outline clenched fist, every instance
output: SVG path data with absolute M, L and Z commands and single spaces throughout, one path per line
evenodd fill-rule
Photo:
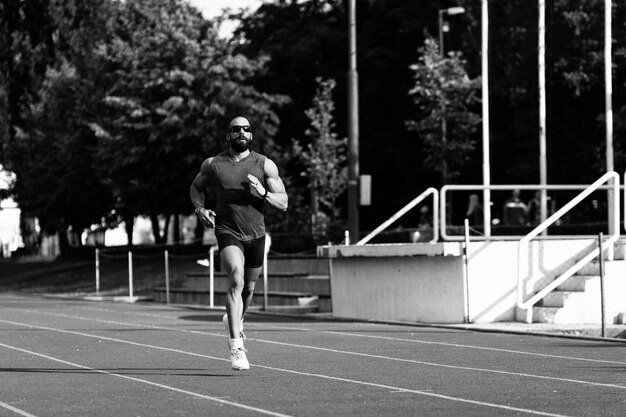
M 196 208 L 195 212 L 198 218 L 205 228 L 215 228 L 215 218 L 216 214 L 214 211 L 200 207 Z
M 265 188 L 261 183 L 258 178 L 257 178 L 251 174 L 248 174 L 247 177 L 249 179 L 251 186 L 251 190 L 255 190 L 259 197 L 264 198 L 267 196 L 267 192 L 269 191 L 265 189 Z

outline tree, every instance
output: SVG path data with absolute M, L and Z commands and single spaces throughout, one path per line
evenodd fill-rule
M 157 216 L 162 213 L 168 216 L 191 212 L 188 196 L 188 186 L 199 169 L 204 153 L 222 148 L 224 135 L 218 127 L 234 114 L 246 114 L 256 127 L 255 136 L 269 150 L 272 146 L 271 139 L 279 122 L 271 108 L 285 101 L 281 96 L 264 94 L 246 84 L 248 79 L 263 70 L 264 60 L 234 55 L 228 44 L 218 38 L 215 29 L 205 21 L 197 11 L 181 0 L 154 1 L 150 0 L 130 0 L 120 5 L 119 16 L 111 21 L 111 38 L 99 46 L 98 54 L 107 75 L 105 85 L 109 85 L 104 100 L 106 108 L 102 116 L 91 124 L 100 137 L 99 155 L 106 173 L 102 171 L 119 204 L 118 209 L 131 217 L 147 213 L 153 220 L 154 235 L 160 242 L 164 236 L 158 232 Z M 173 233 L 178 236 L 178 224 Z
M 549 105 L 549 145 L 548 149 L 551 166 L 560 168 L 549 171 L 551 182 L 566 183 L 575 178 L 590 183 L 606 171 L 606 156 L 604 92 L 604 0 L 585 0 L 574 4 L 563 0 L 559 0 L 548 5 L 548 74 L 552 81 L 548 99 L 552 101 Z M 626 167 L 626 160 L 623 156 L 624 143 L 619 139 L 624 132 L 620 129 L 624 122 L 623 115 L 626 108 L 626 92 L 623 87 L 626 81 L 626 23 L 624 19 L 626 8 L 623 2 L 612 2 L 613 95 L 615 138 L 615 170 L 622 173 Z M 590 167 L 581 173 L 580 166 Z M 572 138 L 576 138 L 576 146 L 572 146 Z
M 19 174 L 15 189 L 21 209 L 30 217 L 38 216 L 42 229 L 50 233 L 60 232 L 62 248 L 66 247 L 65 233 L 70 227 L 77 235 L 74 240 L 79 243 L 82 230 L 100 221 L 111 204 L 111 194 L 97 176 L 94 170 L 96 139 L 84 122 L 86 109 L 90 108 L 89 102 L 92 91 L 81 82 L 74 68 L 65 63 L 59 70 L 50 69 L 47 74 L 46 81 L 39 93 L 41 101 L 31 107 L 30 111 L 23 115 L 32 124 L 27 131 L 19 130 L 13 150 L 17 155 L 12 160 L 19 169 Z
M 87 0 L 78 4 L 52 3 L 33 9 L 34 2 L 16 2 L 16 22 L 9 24 L 8 39 L 14 39 L 8 54 L 21 65 L 9 65 L 8 76 L 4 81 L 9 90 L 8 132 L 3 138 L 5 157 L 18 179 L 13 191 L 25 217 L 38 217 L 43 230 L 50 233 L 59 232 L 62 253 L 67 249 L 66 230 L 71 229 L 78 235 L 85 227 L 99 221 L 109 206 L 110 195 L 95 175 L 93 167 L 95 138 L 83 122 L 93 108 L 93 97 L 98 95 L 84 80 L 77 66 L 71 63 L 77 57 L 89 55 L 76 50 L 91 42 L 99 30 L 90 30 L 97 26 L 92 18 L 106 11 L 106 6 L 94 1 Z M 21 84 L 21 90 L 10 86 Z M 72 26 L 78 20 L 82 25 Z
M 443 174 L 443 184 L 459 178 L 461 168 L 468 160 L 475 146 L 471 136 L 476 131 L 481 119 L 479 115 L 472 112 L 471 108 L 478 100 L 475 93 L 481 83 L 479 79 L 471 80 L 463 67 L 464 63 L 459 52 L 450 52 L 447 57 L 441 57 L 437 43 L 432 39 L 427 39 L 421 51 L 421 56 L 418 63 L 411 66 L 415 74 L 415 85 L 409 92 L 418 108 L 417 118 L 407 121 L 408 130 L 417 132 L 422 140 L 426 156 L 424 161 L 426 166 Z M 444 139 L 442 125 L 445 121 L 447 133 Z M 449 170 L 446 176 L 446 166 Z
M 115 222 L 120 215 L 132 227 L 134 216 L 144 214 L 153 219 L 155 239 L 161 242 L 168 231 L 159 231 L 158 216 L 190 213 L 192 209 L 188 196 L 188 187 L 206 155 L 222 149 L 225 145 L 222 128 L 233 114 L 244 113 L 258 127 L 254 134 L 267 152 L 275 151 L 272 139 L 280 122 L 272 109 L 286 100 L 283 96 L 261 93 L 247 81 L 264 69 L 265 58 L 251 59 L 234 54 L 231 46 L 218 38 L 214 25 L 183 0 L 130 0 L 125 2 L 86 0 L 81 2 L 51 2 L 45 10 L 46 24 L 41 26 L 49 29 L 51 42 L 33 42 L 28 32 L 19 28 L 12 32 L 13 62 L 21 62 L 16 57 L 41 57 L 35 52 L 51 47 L 42 77 L 33 81 L 11 108 L 17 109 L 15 117 L 6 117 L 16 138 L 3 140 L 7 157 L 18 178 L 15 188 L 17 200 L 26 214 L 38 217 L 45 231 L 59 231 L 64 238 L 67 227 L 77 231 L 103 220 Z M 24 74 L 31 74 L 40 62 L 33 59 L 25 67 Z M 1 78 L 0 99 L 8 84 Z M 14 14 L 19 17 L 24 15 L 18 8 Z M 11 37 L 0 37 L 3 42 Z
M 311 141 L 304 149 L 298 142 L 293 141 L 293 155 L 299 155 L 305 168 L 301 175 L 307 178 L 311 199 L 311 229 L 315 240 L 319 243 L 336 238 L 333 234 L 333 230 L 343 230 L 345 221 L 341 216 L 341 211 L 337 201 L 347 187 L 347 138 L 338 139 L 337 134 L 333 132 L 334 126 L 333 118 L 334 104 L 332 97 L 332 92 L 336 85 L 334 80 L 324 80 L 320 77 L 315 79 L 318 86 L 313 101 L 313 106 L 305 112 L 312 126 L 304 132 Z
M 603 51 L 604 19 L 604 0 L 585 0 L 575 3 L 565 0 L 546 2 L 547 147 L 548 183 L 590 183 L 605 171 Z M 492 178 L 501 183 L 539 183 L 539 148 L 537 30 L 538 10 L 537 3 L 531 6 L 520 0 L 502 2 L 489 2 L 489 57 L 490 85 Z M 615 138 L 620 138 L 621 110 L 626 102 L 625 88 L 626 70 L 625 54 L 626 24 L 626 6 L 621 2 L 613 2 L 613 103 L 615 111 Z M 461 0 L 460 5 L 466 9 L 466 30 L 459 30 L 457 42 L 465 57 L 470 57 L 470 72 L 478 73 L 480 66 L 480 3 L 472 0 Z M 615 140 L 615 168 L 620 171 L 626 168 L 621 141 Z
M 158 216 L 191 210 L 185 189 L 205 157 L 224 147 L 222 128 L 231 114 L 247 113 L 255 127 L 254 147 L 276 159 L 289 190 L 305 190 L 309 177 L 300 177 L 301 163 L 290 152 L 292 139 L 311 127 L 306 112 L 317 87 L 315 78 L 337 80 L 334 114 L 338 138 L 347 135 L 346 73 L 348 52 L 345 0 L 277 0 L 265 3 L 257 10 L 241 15 L 243 22 L 234 39 L 225 42 L 214 35 L 214 26 L 183 2 L 147 0 L 101 1 L 4 0 L 0 2 L 0 46 L 6 53 L 0 56 L 0 132 L 3 148 L 0 163 L 17 174 L 18 201 L 34 216 L 46 208 L 45 195 L 52 198 L 55 213 L 68 213 L 78 220 L 81 212 L 95 214 L 89 204 L 72 195 L 60 178 L 80 179 L 87 187 L 104 185 L 112 201 L 96 209 L 107 213 L 118 203 L 130 216 L 153 213 Z M 360 118 L 360 171 L 372 175 L 374 193 L 371 207 L 361 209 L 362 230 L 373 227 L 405 205 L 412 196 L 439 182 L 435 171 L 422 162 L 428 157 L 437 166 L 436 158 L 458 158 L 452 163 L 459 182 L 480 183 L 480 148 L 470 149 L 478 134 L 469 134 L 459 150 L 444 152 L 437 135 L 438 122 L 426 112 L 416 114 L 414 89 L 418 46 L 437 31 L 437 10 L 452 5 L 441 0 L 389 0 L 357 2 L 357 24 Z M 604 171 L 603 0 L 547 1 L 548 179 L 549 183 L 588 182 Z M 538 183 L 537 7 L 520 0 L 490 2 L 490 131 L 491 175 L 494 183 Z M 626 152 L 620 138 L 626 130 L 625 4 L 613 2 L 614 66 L 615 167 L 619 171 L 626 168 Z M 450 19 L 451 29 L 446 35 L 447 50 L 463 51 L 463 68 L 471 81 L 480 73 L 480 1 L 458 0 L 467 12 Z M 296 207 L 308 208 L 302 193 L 290 192 L 290 208 L 280 230 L 301 230 L 303 219 Z M 408 119 L 422 124 L 419 136 L 405 127 Z M 448 114 L 449 129 L 460 123 Z M 68 175 L 75 167 L 84 178 Z M 405 189 L 407 176 L 415 187 Z M 342 209 L 346 201 L 340 197 L 336 203 Z M 473 113 L 474 104 L 465 105 Z
M 360 208 L 361 230 L 370 230 L 392 215 L 414 197 L 437 180 L 436 173 L 424 167 L 422 145 L 406 128 L 405 123 L 414 113 L 411 99 L 406 92 L 414 85 L 409 65 L 417 60 L 417 46 L 422 44 L 426 29 L 436 30 L 438 8 L 441 2 L 434 0 L 387 0 L 383 1 L 359 1 L 357 7 L 357 65 L 359 73 L 359 164 L 361 173 L 372 175 L 372 206 Z M 265 54 L 271 57 L 267 72 L 254 79 L 254 85 L 265 90 L 287 95 L 293 100 L 277 111 L 282 123 L 275 140 L 280 144 L 289 144 L 294 137 L 300 137 L 308 127 L 310 122 L 305 113 L 315 92 L 317 77 L 336 80 L 335 109 L 336 131 L 339 137 L 347 136 L 347 91 L 348 49 L 346 2 L 335 0 L 284 1 L 265 2 L 256 10 L 243 16 L 243 21 L 237 34 L 238 50 L 247 55 Z M 405 184 L 408 175 L 415 185 L 407 196 Z M 305 178 L 293 178 L 299 188 L 306 187 Z M 348 199 L 339 199 L 338 205 L 345 208 Z M 290 163 L 289 167 L 294 174 L 299 168 Z M 400 222 L 411 220 L 407 217 Z
M 55 60 L 55 52 L 53 36 L 53 20 L 49 13 L 48 0 L 2 0 L 0 4 L 0 48 L 3 52 L 0 59 L 0 157 L 10 169 L 11 167 L 9 150 L 16 133 L 14 126 L 21 126 L 24 122 L 22 114 L 29 103 L 28 99 L 40 86 L 49 63 Z

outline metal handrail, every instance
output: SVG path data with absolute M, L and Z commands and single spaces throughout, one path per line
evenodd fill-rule
M 437 242 L 439 238 L 439 194 L 437 189 L 430 187 L 423 192 L 391 217 L 366 236 L 357 242 L 356 245 L 363 245 L 370 241 L 370 240 L 413 208 L 427 197 L 432 194 L 433 198 L 433 239 L 429 241 L 430 243 Z
M 447 226 L 445 206 L 447 201 L 446 196 L 447 192 L 453 190 L 464 190 L 468 191 L 481 190 L 511 190 L 515 189 L 524 190 L 584 190 L 590 185 L 586 184 L 555 184 L 551 185 L 529 184 L 488 185 L 446 185 L 441 188 L 440 208 L 441 218 L 440 222 L 441 228 L 441 236 L 444 240 L 455 241 L 463 241 L 463 235 L 454 236 L 447 234 L 446 230 Z M 517 240 L 520 235 L 492 235 L 490 236 L 471 236 L 472 240 Z M 601 185 L 592 191 L 615 188 L 613 186 L 605 185 Z M 624 213 L 625 229 L 626 227 L 626 210 Z M 559 236 L 555 235 L 550 238 L 558 238 Z M 626 187 L 624 187 L 625 195 L 626 202 Z M 614 217 L 619 219 L 619 214 Z M 608 206 L 607 211 L 612 210 Z M 485 219 L 489 221 L 492 219 Z
M 527 316 L 526 321 L 532 320 L 532 312 L 531 307 L 546 295 L 560 285 L 593 259 L 596 255 L 595 250 L 590 253 L 577 262 L 560 276 L 540 291 L 524 302 L 523 286 L 521 268 L 522 250 L 528 243 L 560 218 L 589 195 L 611 179 L 615 180 L 611 187 L 616 196 L 618 195 L 620 186 L 620 177 L 616 172 L 611 171 L 606 173 L 542 223 L 521 239 L 518 243 L 517 289 L 517 304 L 519 308 L 527 310 Z M 614 232 L 603 246 L 602 250 L 609 248 L 618 240 L 620 235 L 619 228 L 619 198 L 613 199 L 613 225 L 608 228 Z

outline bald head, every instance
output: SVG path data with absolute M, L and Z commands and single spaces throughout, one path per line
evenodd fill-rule
M 252 129 L 248 120 L 248 119 L 242 116 L 237 116 L 230 121 L 226 134 L 226 138 L 229 142 L 230 148 L 239 153 L 245 152 L 249 149 L 250 143 L 252 140 Z
M 229 124 L 229 128 L 235 125 L 245 126 L 249 126 L 250 124 L 247 118 L 246 118 L 242 116 L 237 116 L 231 120 Z

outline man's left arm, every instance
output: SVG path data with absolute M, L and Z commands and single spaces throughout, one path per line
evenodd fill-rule
M 265 159 L 264 172 L 268 189 L 265 198 L 267 202 L 279 210 L 286 211 L 288 207 L 288 198 L 284 184 L 281 178 L 280 178 L 278 169 L 275 163 L 269 159 Z
M 288 204 L 288 198 L 283 181 L 280 177 L 276 164 L 267 157 L 264 164 L 264 170 L 265 182 L 267 189 L 253 176 L 249 175 L 252 186 L 260 197 L 265 199 L 268 203 L 279 210 L 286 211 Z

